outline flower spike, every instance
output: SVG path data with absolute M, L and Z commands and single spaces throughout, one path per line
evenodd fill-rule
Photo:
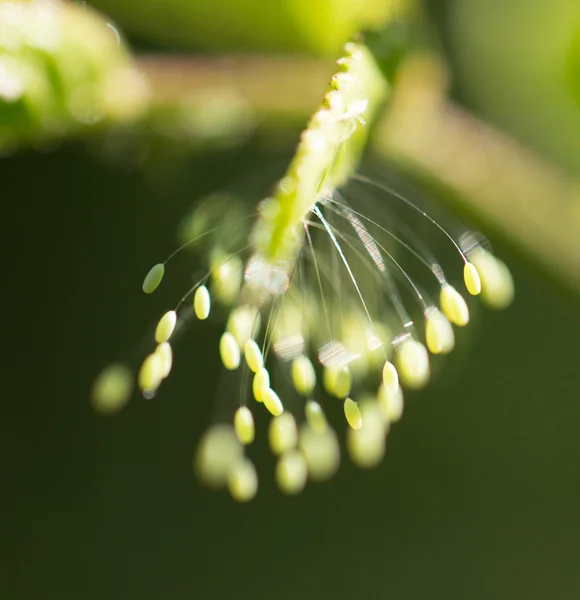
M 458 241 L 420 207 L 385 184 L 355 173 L 374 118 L 389 95 L 389 87 L 366 46 L 349 43 L 322 102 L 303 133 L 293 159 L 269 198 L 262 200 L 255 213 L 243 213 L 234 197 L 211 197 L 197 208 L 187 227 L 194 237 L 149 271 L 141 287 L 149 295 L 159 287 L 169 261 L 189 245 L 205 255 L 208 272 L 184 294 L 176 306 L 163 315 L 155 328 L 154 343 L 137 372 L 137 386 L 145 398 L 153 398 L 172 371 L 174 350 L 189 321 L 201 340 L 205 321 L 226 313 L 217 348 L 225 379 L 236 388 L 220 402 L 220 422 L 210 427 L 199 442 L 194 459 L 195 474 L 209 487 L 228 490 L 236 502 L 249 502 L 258 492 L 258 472 L 249 457 L 263 417 L 268 419 L 267 440 L 276 461 L 273 477 L 282 494 L 297 495 L 308 482 L 326 481 L 339 470 L 342 445 L 332 424 L 341 422 L 347 452 L 355 466 L 371 469 L 383 459 L 391 426 L 402 418 L 407 391 L 419 390 L 429 384 L 432 355 L 447 355 L 456 345 L 454 326 L 467 327 L 470 317 L 469 303 L 453 285 L 462 278 L 471 303 L 475 295 L 492 308 L 504 308 L 514 295 L 513 281 L 505 264 L 495 257 L 482 237 L 466 233 Z M 357 203 L 370 187 L 383 195 L 380 204 L 393 201 L 453 247 L 464 268 L 447 273 L 427 242 L 428 236 L 395 213 L 373 215 Z M 117 363 L 104 370 L 94 384 L 91 401 L 98 412 L 114 413 L 127 403 L 133 384 L 125 366 Z M 235 222 L 219 222 L 226 213 L 241 215 Z

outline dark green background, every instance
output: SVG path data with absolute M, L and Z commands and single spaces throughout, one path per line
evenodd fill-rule
M 286 158 L 256 149 L 216 153 L 193 159 L 176 175 L 108 165 L 78 146 L 67 145 L 51 153 L 24 153 L 0 162 L 2 205 L 3 398 L 1 533 L 4 548 L 0 580 L 0 597 L 12 600 L 158 600 L 253 598 L 260 599 L 490 599 L 573 600 L 580 597 L 580 350 L 577 300 L 566 298 L 499 245 L 499 252 L 513 270 L 517 288 L 516 304 L 501 314 L 477 309 L 471 329 L 429 389 L 408 398 L 405 417 L 390 433 L 386 459 L 374 472 L 359 471 L 345 461 L 337 477 L 326 485 L 308 486 L 301 496 L 289 500 L 275 491 L 271 475 L 273 463 L 258 440 L 261 487 L 255 502 L 243 507 L 198 485 L 191 472 L 192 450 L 211 417 L 223 381 L 217 358 L 218 320 L 193 330 L 178 347 L 174 374 L 155 401 L 137 399 L 114 419 L 96 416 L 89 406 L 88 391 L 96 373 L 106 363 L 139 344 L 147 328 L 183 288 L 189 259 L 184 256 L 160 296 L 144 297 L 139 287 L 148 267 L 173 250 L 175 226 L 197 196 L 249 175 L 265 186 L 282 170 Z
M 580 524 L 578 322 L 576 307 L 506 256 L 515 274 L 518 298 L 514 306 L 504 313 L 479 312 L 472 338 L 459 347 L 433 386 L 409 399 L 405 417 L 390 433 L 386 461 L 373 472 L 358 471 L 347 464 L 329 484 L 308 487 L 302 496 L 287 500 L 273 489 L 270 458 L 262 451 L 258 461 L 263 483 L 256 500 L 246 507 L 199 487 L 191 473 L 192 448 L 211 416 L 220 375 L 216 347 L 219 324 L 200 327 L 180 344 L 174 375 L 156 401 L 135 400 L 126 411 L 112 419 L 95 416 L 88 405 L 88 389 L 97 369 L 139 340 L 167 299 L 142 297 L 140 282 L 149 265 L 172 248 L 175 224 L 197 191 L 218 186 L 227 170 L 234 178 L 256 155 L 229 153 L 192 160 L 181 185 L 150 184 L 141 171 L 112 170 L 75 147 L 45 155 L 26 154 L 2 161 L 3 203 L 4 400 L 3 535 L 8 554 L 1 582 L 8 598 L 150 599 L 223 598 L 501 598 L 574 599 L 580 594 Z M 184 283 L 168 284 L 168 298 Z

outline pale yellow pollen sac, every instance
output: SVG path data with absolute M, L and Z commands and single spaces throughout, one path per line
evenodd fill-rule
M 240 363 L 240 348 L 234 336 L 230 332 L 226 332 L 220 337 L 219 350 L 221 359 L 225 368 L 229 370 L 234 370 L 238 368 Z
M 163 360 L 159 353 L 153 352 L 144 359 L 138 374 L 138 386 L 143 393 L 155 391 L 159 386 L 163 380 L 164 368 Z
M 367 356 L 369 360 L 369 366 L 374 369 L 378 369 L 384 366 L 385 359 L 390 358 L 390 353 L 392 349 L 391 343 L 393 338 L 392 333 L 385 323 L 375 322 L 373 329 L 368 336 L 367 341 L 369 350 L 368 351 Z
M 283 405 L 278 395 L 270 388 L 263 388 L 261 394 L 264 405 L 267 409 L 273 416 L 277 416 L 281 415 L 284 411 Z
M 198 445 L 194 461 L 194 467 L 197 475 L 208 487 L 219 488 L 225 486 L 230 472 L 234 464 L 243 458 L 243 448 L 236 435 L 233 427 L 228 424 L 218 424 L 210 428 L 203 436 Z
M 345 398 L 350 393 L 352 381 L 350 371 L 348 366 L 344 365 L 339 367 L 335 366 L 329 366 L 324 369 L 323 381 L 325 389 L 329 394 L 341 399 Z
M 410 338 L 402 343 L 396 350 L 396 365 L 402 385 L 412 389 L 419 389 L 425 386 L 429 380 L 430 372 L 429 358 L 427 349 L 419 342 Z
M 314 433 L 324 433 L 328 426 L 326 417 L 320 404 L 313 400 L 309 400 L 306 404 L 305 409 L 305 414 L 308 425 Z
M 339 368 L 338 370 L 334 388 L 335 390 L 335 394 L 338 398 L 342 398 L 347 397 L 351 390 L 352 380 L 351 373 L 349 367 L 345 365 Z
M 396 390 L 390 389 L 383 385 L 380 384 L 377 395 L 377 403 L 382 412 L 385 423 L 393 423 L 399 421 L 402 417 L 404 406 L 404 402 L 403 393 L 400 387 Z
M 228 474 L 227 481 L 228 489 L 233 499 L 239 502 L 248 502 L 254 498 L 258 489 L 258 478 L 256 470 L 252 462 L 248 458 L 243 458 L 235 463 Z
M 352 400 L 353 399 L 347 397 L 344 402 L 344 411 L 347 422 L 349 426 L 353 429 L 360 429 L 362 425 L 362 415 L 357 403 Z
M 314 367 L 312 363 L 308 357 L 304 355 L 300 355 L 295 358 L 292 363 L 292 378 L 295 389 L 300 394 L 304 396 L 310 395 L 314 389 L 316 382 L 316 375 Z
M 225 305 L 230 305 L 236 300 L 238 296 L 243 275 L 243 263 L 239 256 L 234 256 L 218 253 L 210 259 L 210 268 L 212 271 L 212 291 L 219 302 Z
M 399 388 L 399 379 L 397 371 L 395 366 L 390 362 L 386 361 L 383 368 L 382 375 L 382 380 L 384 385 L 389 389 L 395 390 Z
M 270 378 L 269 373 L 266 368 L 262 367 L 262 368 L 258 370 L 254 376 L 252 384 L 252 389 L 254 397 L 257 402 L 263 402 L 263 390 L 270 388 Z
M 130 369 L 126 365 L 119 363 L 114 363 L 105 368 L 97 377 L 92 387 L 91 394 L 91 403 L 95 411 L 104 414 L 114 414 L 121 410 L 128 402 L 133 390 L 133 376 Z
M 352 461 L 356 465 L 362 468 L 372 468 L 379 464 L 383 457 L 385 452 L 386 442 L 386 432 L 381 407 L 375 402 L 365 403 L 361 405 L 362 419 L 362 426 L 358 429 L 349 429 L 347 432 L 347 448 Z
M 506 264 L 498 259 L 496 259 L 496 267 L 498 279 L 496 286 L 488 285 L 485 296 L 485 303 L 488 307 L 499 310 L 505 309 L 512 303 L 515 293 L 515 289 L 513 279 L 510 271 Z
M 147 274 L 144 280 L 142 285 L 142 289 L 144 293 L 149 294 L 153 293 L 159 286 L 163 278 L 164 274 L 165 268 L 163 263 L 159 263 L 154 265 Z
M 293 358 L 303 353 L 305 344 L 303 332 L 311 325 L 303 320 L 304 318 L 302 306 L 297 306 L 291 298 L 288 298 L 278 311 L 275 325 L 271 329 L 271 337 L 274 347 L 275 352 L 285 360 Z M 305 298 L 304 302 L 308 302 Z
M 464 299 L 455 288 L 448 284 L 444 284 L 441 288 L 440 297 L 440 302 L 441 308 L 446 317 L 454 324 L 458 326 L 464 326 L 468 324 L 469 320 L 469 310 Z
M 453 329 L 448 319 L 442 312 L 435 308 L 431 308 L 426 315 L 426 328 L 425 330 L 427 347 L 432 354 L 445 354 L 450 352 L 454 349 L 455 339 Z
M 248 305 L 242 305 L 231 311 L 226 327 L 226 331 L 230 332 L 235 338 L 242 349 L 248 340 L 258 335 L 260 324 L 260 319 L 258 310 Z
M 177 316 L 176 311 L 172 310 L 165 313 L 161 318 L 156 328 L 155 333 L 155 341 L 159 344 L 163 343 L 168 341 L 173 333 L 177 322 Z
M 361 322 L 364 322 L 359 314 L 344 310 L 341 316 L 341 328 L 342 342 L 345 348 L 350 353 L 357 356 L 357 359 L 349 364 L 349 367 L 353 376 L 364 378 L 369 371 L 372 348 L 380 347 L 381 340 L 376 334 L 374 327 L 370 330 L 361 326 Z
M 211 301 L 209 292 L 206 286 L 202 285 L 195 291 L 193 306 L 194 304 L 194 311 L 196 316 L 199 320 L 203 320 L 207 319 L 210 313 L 211 305 Z
M 173 354 L 171 346 L 168 342 L 163 342 L 156 347 L 155 352 L 161 359 L 161 374 L 163 379 L 167 378 L 171 372 L 173 361 Z
M 234 428 L 238 439 L 242 444 L 247 445 L 251 444 L 254 440 L 255 436 L 255 427 L 252 413 L 249 408 L 242 406 L 237 409 L 234 418 Z
M 244 352 L 245 358 L 249 368 L 253 373 L 257 373 L 261 369 L 263 368 L 263 358 L 261 350 L 257 343 L 251 339 L 245 343 Z
M 296 495 L 304 489 L 307 479 L 308 470 L 306 460 L 300 451 L 296 450 L 291 450 L 281 455 L 276 463 L 275 480 L 281 492 L 288 495 Z
M 297 444 L 298 436 L 298 432 L 296 422 L 292 414 L 288 412 L 285 412 L 280 415 L 272 418 L 269 425 L 268 434 L 270 448 L 275 455 L 279 455 L 295 448 Z
M 482 289 L 481 280 L 479 275 L 478 270 L 474 264 L 470 262 L 466 262 L 464 266 L 463 276 L 465 285 L 467 290 L 470 294 L 475 296 L 480 294 Z
M 512 276 L 507 266 L 501 261 L 488 252 L 480 248 L 474 251 L 470 257 L 472 261 L 476 266 L 480 274 L 482 285 L 481 299 L 490 308 L 500 310 L 505 308 L 510 305 L 514 297 L 514 285 Z
M 338 469 L 340 461 L 340 450 L 338 441 L 333 430 L 329 427 L 322 433 L 316 433 L 309 426 L 304 426 L 300 429 L 299 438 L 299 447 L 305 459 L 307 465 L 308 475 L 313 481 L 324 481 L 332 477 Z

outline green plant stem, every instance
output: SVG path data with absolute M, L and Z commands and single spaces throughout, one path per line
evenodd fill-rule
M 306 118 L 316 109 L 327 82 L 336 68 L 333 62 L 310 58 L 290 57 L 240 56 L 216 58 L 184 56 L 150 56 L 139 56 L 136 64 L 151 85 L 151 103 L 159 105 L 175 105 L 182 102 L 184 98 L 211 92 L 224 92 L 235 96 L 249 105 L 261 124 L 269 130 L 282 122 L 302 127 Z
M 388 86 L 372 55 L 365 46 L 357 44 L 346 44 L 344 57 L 339 60 L 339 71 L 333 78 L 318 111 L 314 113 L 302 135 L 294 157 L 255 229 L 253 243 L 256 252 L 270 264 L 291 263 L 301 240 L 301 226 L 303 219 L 319 199 L 346 182 L 354 172 L 365 148 L 370 126 L 386 98 Z

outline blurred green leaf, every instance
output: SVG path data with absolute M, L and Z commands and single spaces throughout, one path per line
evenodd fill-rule
M 575 174 L 580 173 L 580 106 L 578 102 L 578 32 L 580 28 L 580 3 L 576 0 L 486 0 L 461 0 L 452 2 L 448 24 L 450 35 L 450 54 L 463 97 L 468 104 L 482 116 Z
M 331 57 L 337 56 L 343 44 L 357 32 L 364 28 L 380 25 L 390 13 L 401 5 L 409 4 L 406 0 L 278 0 L 216 0 L 212 1 L 168 0 L 161 2 L 146 0 L 92 0 L 92 4 L 112 17 L 128 32 L 144 39 L 182 48 L 208 49 L 222 51 L 237 50 L 302 52 Z
M 147 99 L 147 89 L 141 76 L 133 67 L 130 57 L 116 32 L 96 13 L 73 4 L 32 0 L 22 2 L 0 1 L 0 148 L 9 149 L 22 143 L 41 144 L 67 134 L 73 134 L 93 124 L 134 120 L 142 115 Z

